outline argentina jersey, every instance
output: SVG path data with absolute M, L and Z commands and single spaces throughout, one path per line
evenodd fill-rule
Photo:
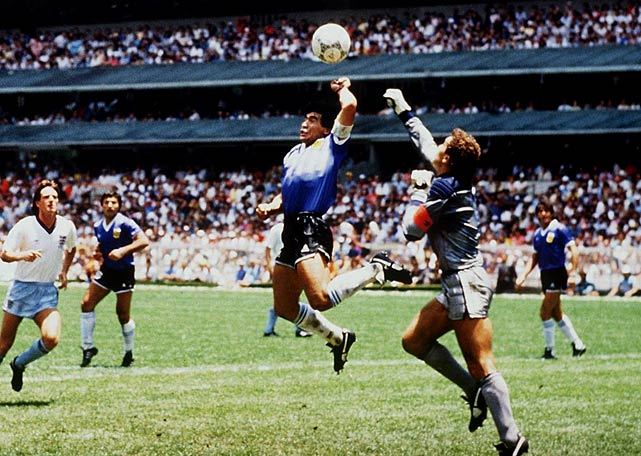
M 132 253 L 117 261 L 109 259 L 108 254 L 113 250 L 131 244 L 136 236 L 141 230 L 138 224 L 130 218 L 118 213 L 108 225 L 104 218 L 94 224 L 94 229 L 95 235 L 99 243 L 99 248 L 103 258 L 103 265 L 112 269 L 122 269 L 134 265 L 134 258 Z
M 285 157 L 283 162 L 284 166 L 282 184 L 283 210 L 286 215 L 307 212 L 323 214 L 334 204 L 337 192 L 337 179 L 338 171 L 347 153 L 347 140 L 336 139 L 333 133 L 307 146 L 303 143 L 294 146 Z
M 567 227 L 559 222 L 554 218 L 545 229 L 539 227 L 534 234 L 533 245 L 538 257 L 538 263 L 540 270 L 546 270 L 564 268 L 566 259 L 565 250 L 566 245 L 573 241 L 573 236 Z
M 478 242 L 480 238 L 479 225 L 479 219 L 477 209 L 475 188 L 469 185 L 463 185 L 455 176 L 443 175 L 433 180 L 425 207 L 432 221 L 432 225 L 427 233 L 432 247 L 440 262 L 441 268 L 444 273 L 462 270 L 483 265 L 482 258 L 478 250 Z

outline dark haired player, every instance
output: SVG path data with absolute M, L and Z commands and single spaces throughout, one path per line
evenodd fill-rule
M 121 196 L 115 192 L 109 192 L 102 195 L 101 202 L 103 218 L 94 224 L 94 230 L 98 243 L 97 255 L 102 261 L 101 269 L 92 280 L 81 304 L 81 320 L 82 358 L 81 367 L 87 367 L 99 350 L 94 346 L 94 331 L 96 319 L 95 308 L 100 301 L 112 291 L 116 294 L 116 312 L 122 329 L 124 354 L 121 365 L 128 368 L 134 360 L 133 356 L 135 321 L 129 317 L 135 280 L 135 271 L 133 254 L 146 248 L 149 244 L 149 240 L 135 221 L 119 212 L 122 205 Z

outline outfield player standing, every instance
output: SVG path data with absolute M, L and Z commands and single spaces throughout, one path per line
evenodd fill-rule
M 404 124 L 413 142 L 431 165 L 437 177 L 430 183 L 431 173 L 425 170 L 413 172 L 414 190 L 403 220 L 403 230 L 409 242 L 421 239 L 426 232 L 442 269 L 442 292 L 421 309 L 403 335 L 402 342 L 404 350 L 426 363 L 461 388 L 470 407 L 471 416 L 468 428 L 471 433 L 481 426 L 490 408 L 501 441 L 496 447 L 500 455 L 516 456 L 527 452 L 530 444 L 520 433 L 512 414 L 507 384 L 496 367 L 492 349 L 493 330 L 488 314 L 493 292 L 478 249 L 479 233 L 479 220 L 473 178 L 481 152 L 479 144 L 472 136 L 460 129 L 454 129 L 441 145 L 436 144 L 432 135 L 419 118 L 415 116 L 399 89 L 388 89 L 383 96 Z M 437 339 L 453 329 L 469 370 L 464 369 Z
M 572 345 L 573 357 L 581 357 L 587 350 L 583 342 L 576 332 L 570 319 L 562 310 L 561 295 L 567 289 L 568 273 L 565 266 L 566 258 L 566 247 L 570 250 L 572 271 L 578 271 L 578 250 L 572 234 L 566 227 L 553 217 L 553 206 L 546 202 L 541 202 L 537 205 L 536 214 L 541 226 L 536 230 L 533 240 L 534 252 L 516 283 L 516 289 L 522 288 L 527 277 L 537 264 L 541 272 L 541 282 L 544 295 L 540 310 L 540 317 L 542 321 L 545 344 L 545 348 L 542 359 L 556 359 L 555 351 L 555 322 Z
M 357 100 L 350 89 L 351 81 L 343 77 L 330 83 L 331 90 L 338 96 L 340 110 L 335 119 L 323 109 L 309 109 L 299 129 L 300 143 L 293 147 L 284 158 L 282 192 L 269 203 L 260 204 L 257 208 L 257 215 L 263 219 L 279 212 L 284 212 L 283 248 L 276 260 L 273 277 L 274 306 L 279 316 L 293 322 L 304 330 L 320 336 L 330 347 L 334 357 L 333 370 L 338 373 L 343 369 L 350 348 L 356 340 L 355 333 L 330 322 L 321 312 L 332 308 L 368 284 L 374 281 L 394 280 L 411 283 L 410 273 L 392 262 L 384 252 L 376 256 L 365 267 L 337 276 L 330 281 L 330 267 L 333 245 L 332 233 L 323 216 L 336 200 L 338 171 L 347 153 L 347 148 L 356 113 Z M 310 304 L 299 303 L 299 298 L 303 290 Z
M 57 277 L 61 289 L 67 288 L 67 274 L 76 250 L 76 229 L 71 221 L 57 214 L 59 199 L 58 184 L 49 180 L 43 180 L 38 185 L 33 197 L 32 207 L 34 215 L 21 219 L 9 232 L 0 254 L 0 260 L 7 262 L 17 262 L 14 279 L 9 288 L 3 306 L 4 313 L 0 338 L 0 363 L 14 342 L 18 328 L 23 318 L 32 319 L 40 328 L 40 337 L 27 349 L 11 361 L 12 377 L 11 384 L 14 391 L 21 391 L 23 384 L 23 373 L 28 364 L 49 353 L 59 342 L 61 330 L 61 318 L 57 309 L 58 301 L 58 290 L 54 283 Z
M 135 271 L 133 254 L 146 248 L 149 244 L 149 240 L 135 221 L 119 212 L 122 206 L 122 200 L 119 194 L 113 191 L 102 194 L 101 200 L 103 218 L 94 224 L 94 230 L 98 243 L 98 255 L 102 261 L 101 269 L 92 280 L 81 304 L 81 319 L 80 323 L 82 344 L 82 358 L 81 367 L 87 367 L 99 350 L 94 346 L 94 331 L 96 319 L 95 306 L 112 291 L 116 294 L 116 312 L 122 329 L 124 355 L 120 366 L 129 367 L 133 362 L 135 321 L 129 317 L 135 280 Z

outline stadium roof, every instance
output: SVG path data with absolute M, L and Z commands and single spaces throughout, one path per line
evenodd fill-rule
M 290 142 L 299 140 L 297 134 L 301 119 L 293 118 L 274 118 L 270 119 L 177 121 L 169 123 L 160 121 L 123 123 L 106 122 L 94 123 L 84 122 L 38 126 L 14 126 L 0 125 L 0 147 L 48 148 L 70 146 L 85 146 L 155 144 L 225 143 Z M 457 114 L 430 114 L 421 117 L 435 135 L 440 137 L 447 136 L 454 127 L 460 127 L 479 137 L 532 136 L 641 133 L 641 111 L 604 110 L 569 112 L 545 111 L 520 112 L 505 114 L 478 113 L 473 115 Z M 359 116 L 352 136 L 356 141 L 388 142 L 407 141 L 407 133 L 401 124 L 394 117 L 372 116 Z
M 618 72 L 641 72 L 641 46 L 597 46 L 592 48 L 548 49 L 455 52 L 415 55 L 387 55 L 355 58 L 336 65 L 328 65 L 308 60 L 253 62 L 217 62 L 202 64 L 185 64 L 87 68 L 67 70 L 38 70 L 0 71 L 0 93 L 55 92 L 202 87 L 220 87 L 246 85 L 291 84 L 305 82 L 325 82 L 339 75 L 348 75 L 354 80 L 423 79 L 437 77 L 458 77 L 507 75 Z

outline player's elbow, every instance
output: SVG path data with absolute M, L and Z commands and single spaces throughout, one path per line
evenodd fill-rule
M 417 226 L 413 224 L 407 225 L 403 223 L 402 226 L 402 230 L 405 237 L 408 242 L 413 242 L 422 239 L 425 234 L 424 232 L 420 230 Z

